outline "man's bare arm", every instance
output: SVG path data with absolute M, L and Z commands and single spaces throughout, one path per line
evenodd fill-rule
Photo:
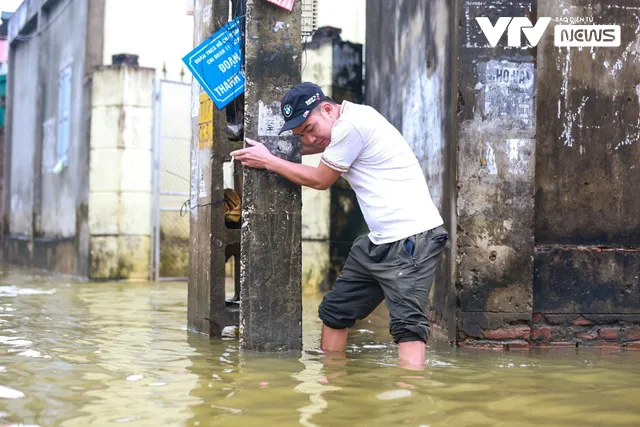
M 271 154 L 264 144 L 254 140 L 246 138 L 247 147 L 234 151 L 230 154 L 244 166 L 255 168 L 266 169 L 277 173 L 295 184 L 302 185 L 316 189 L 321 190 L 327 189 L 340 177 L 341 173 L 321 163 L 316 167 L 306 165 L 287 161 Z
M 316 167 L 290 162 L 275 156 L 269 160 L 266 168 L 284 177 L 295 184 L 306 186 L 318 190 L 327 190 L 341 175 L 341 173 L 328 167 L 322 162 Z

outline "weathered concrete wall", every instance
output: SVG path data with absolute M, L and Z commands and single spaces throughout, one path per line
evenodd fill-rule
M 531 1 L 509 2 L 492 1 L 485 3 L 462 1 L 460 5 L 459 50 L 458 149 L 458 261 L 456 283 L 458 294 L 458 337 L 462 345 L 469 345 L 479 339 L 509 341 L 510 346 L 526 345 L 531 317 L 532 297 L 535 140 L 534 94 L 535 90 L 535 61 L 530 50 L 506 47 L 506 43 L 499 43 L 494 49 L 489 45 L 474 18 L 485 16 L 527 16 Z
M 33 236 L 33 209 L 34 205 L 33 188 L 34 157 L 35 153 L 36 105 L 36 85 L 38 45 L 34 39 L 29 41 L 14 43 L 12 49 L 15 70 L 20 70 L 20 79 L 17 75 L 11 77 L 13 84 L 12 92 L 8 98 L 13 105 L 11 118 L 12 138 L 6 142 L 13 145 L 13 141 L 20 141 L 19 149 L 11 150 L 10 157 L 11 168 L 7 170 L 8 180 L 8 191 L 10 195 L 7 212 L 9 220 L 6 232 L 13 235 L 28 236 Z
M 139 63 L 141 67 L 155 68 L 159 78 L 189 82 L 193 78 L 180 59 L 193 48 L 193 30 L 194 24 L 193 17 L 186 14 L 186 1 L 166 0 L 137 0 L 133 1 L 119 0 L 106 0 L 104 18 L 104 43 L 103 64 L 107 65 L 112 64 L 112 54 L 128 53 L 139 55 Z
M 631 195 L 637 194 L 640 181 L 640 120 L 640 85 L 637 77 L 640 70 L 640 25 L 637 20 L 640 16 L 640 5 L 633 7 L 605 5 L 609 2 L 559 1 L 539 1 L 539 14 L 551 16 L 561 15 L 563 10 L 568 10 L 571 17 L 592 17 L 595 24 L 619 24 L 622 29 L 622 45 L 616 48 L 610 47 L 592 49 L 554 48 L 550 29 L 538 48 L 539 78 L 546 83 L 538 89 L 538 104 L 540 132 L 538 140 L 536 208 L 538 212 L 536 224 L 536 241 L 541 244 L 558 244 L 562 243 L 611 246 L 638 246 L 640 239 L 640 198 Z
M 122 66 L 109 66 L 96 71 L 93 76 L 90 180 L 89 219 L 91 262 L 90 277 L 103 279 L 128 278 L 146 279 L 149 272 L 149 257 L 151 205 L 151 172 L 152 156 L 151 147 L 153 86 L 156 70 Z
M 640 347 L 640 276 L 640 206 L 637 195 L 639 185 L 640 87 L 637 80 L 640 64 L 640 6 L 581 1 L 528 1 L 506 2 L 495 0 L 486 2 L 460 1 L 452 8 L 457 31 L 453 38 L 456 96 L 446 100 L 442 112 L 455 107 L 457 128 L 442 155 L 445 218 L 456 223 L 454 236 L 456 317 L 453 329 L 461 346 L 527 348 L 532 345 L 624 345 Z M 422 44 L 434 28 L 411 24 L 411 19 L 422 22 L 420 8 L 433 7 L 437 2 L 422 2 L 406 13 L 409 2 L 369 2 L 369 41 L 366 91 L 371 104 L 380 108 L 412 143 L 435 126 L 406 121 L 407 109 L 418 112 L 410 117 L 422 117 L 429 90 L 420 95 L 419 76 L 435 77 L 423 70 L 415 76 L 424 55 L 429 65 L 432 48 L 422 49 Z M 474 18 L 483 16 L 496 17 L 548 17 L 572 20 L 589 19 L 570 23 L 619 24 L 623 30 L 620 48 L 568 49 L 553 46 L 553 20 L 537 46 L 507 47 L 507 32 L 496 47 L 491 47 Z M 430 188 L 439 189 L 440 181 L 428 174 Z M 435 306 L 441 301 L 436 286 Z M 438 108 L 429 108 L 431 120 Z M 416 46 L 424 51 L 411 55 Z M 415 95 L 414 104 L 405 94 Z M 450 145 L 457 150 L 448 156 Z
M 534 341 L 542 343 L 568 342 L 583 345 L 599 345 L 608 340 L 617 342 L 640 339 L 640 333 L 624 331 L 640 324 L 640 278 L 640 197 L 640 81 L 640 4 L 622 1 L 619 5 L 603 1 L 538 1 L 538 16 L 564 16 L 593 19 L 593 24 L 616 24 L 621 26 L 622 41 L 620 47 L 578 48 L 557 48 L 553 45 L 552 24 L 538 47 L 537 119 L 538 123 L 536 169 L 535 275 L 533 285 Z
M 36 134 L 41 140 L 41 165 L 40 172 L 41 188 L 36 190 L 36 196 L 40 205 L 36 213 L 36 235 L 57 238 L 72 238 L 76 235 L 77 211 L 86 166 L 78 161 L 87 149 L 83 132 L 86 109 L 83 102 L 85 47 L 85 38 L 86 26 L 81 24 L 87 21 L 86 7 L 67 7 L 58 14 L 61 5 L 55 7 L 47 13 L 48 17 L 58 16 L 55 20 L 48 23 L 40 56 L 44 79 L 36 100 L 36 104 L 44 103 L 41 119 L 40 132 Z M 71 72 L 70 131 L 68 161 L 68 166 L 58 173 L 55 168 L 58 158 L 57 151 L 59 112 L 60 73 L 70 66 Z
M 454 169 L 447 167 L 456 151 L 445 146 L 453 138 L 452 89 L 455 77 L 453 68 L 455 31 L 455 8 L 444 0 L 422 1 L 395 1 L 369 0 L 367 4 L 366 87 L 366 103 L 377 109 L 395 126 L 403 133 L 422 166 L 433 199 L 445 219 L 446 225 L 454 238 L 455 222 L 453 209 L 455 180 Z M 453 317 L 453 294 L 451 290 L 452 260 L 451 253 L 448 249 L 443 257 L 443 267 L 432 294 L 432 317 L 448 330 Z
M 96 35 L 93 30 L 102 26 L 95 24 L 95 13 L 100 11 L 101 0 L 67 2 L 37 1 L 24 2 L 9 23 L 12 79 L 8 96 L 9 108 L 6 144 L 6 165 L 5 226 L 5 259 L 70 274 L 86 276 L 88 271 L 87 203 L 88 199 L 88 151 L 89 95 L 86 91 L 97 50 L 101 52 L 101 34 Z M 69 109 L 69 147 L 66 153 L 67 163 L 59 162 L 58 142 L 61 73 L 66 70 L 70 76 Z

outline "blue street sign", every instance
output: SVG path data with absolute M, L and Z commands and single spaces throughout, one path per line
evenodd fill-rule
M 236 18 L 203 42 L 182 59 L 197 80 L 219 109 L 224 107 L 239 95 L 244 92 L 245 80 L 244 70 L 242 68 L 243 60 L 241 50 L 242 37 L 240 33 L 239 20 Z

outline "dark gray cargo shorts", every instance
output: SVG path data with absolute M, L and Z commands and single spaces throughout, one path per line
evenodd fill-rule
M 361 236 L 354 241 L 350 253 L 339 277 L 330 292 L 326 294 L 319 308 L 319 317 L 328 328 L 341 329 L 352 327 L 356 320 L 365 318 L 385 299 L 390 315 L 390 333 L 396 343 L 412 341 L 427 341 L 429 334 L 429 327 L 426 312 L 430 290 L 434 281 L 439 259 L 448 239 L 448 234 L 442 225 L 431 230 L 391 243 L 376 245 L 371 242 L 367 235 Z

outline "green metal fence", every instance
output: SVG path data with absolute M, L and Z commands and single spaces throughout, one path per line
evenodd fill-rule
M 0 75 L 0 128 L 4 127 L 5 102 L 6 90 L 6 75 Z

